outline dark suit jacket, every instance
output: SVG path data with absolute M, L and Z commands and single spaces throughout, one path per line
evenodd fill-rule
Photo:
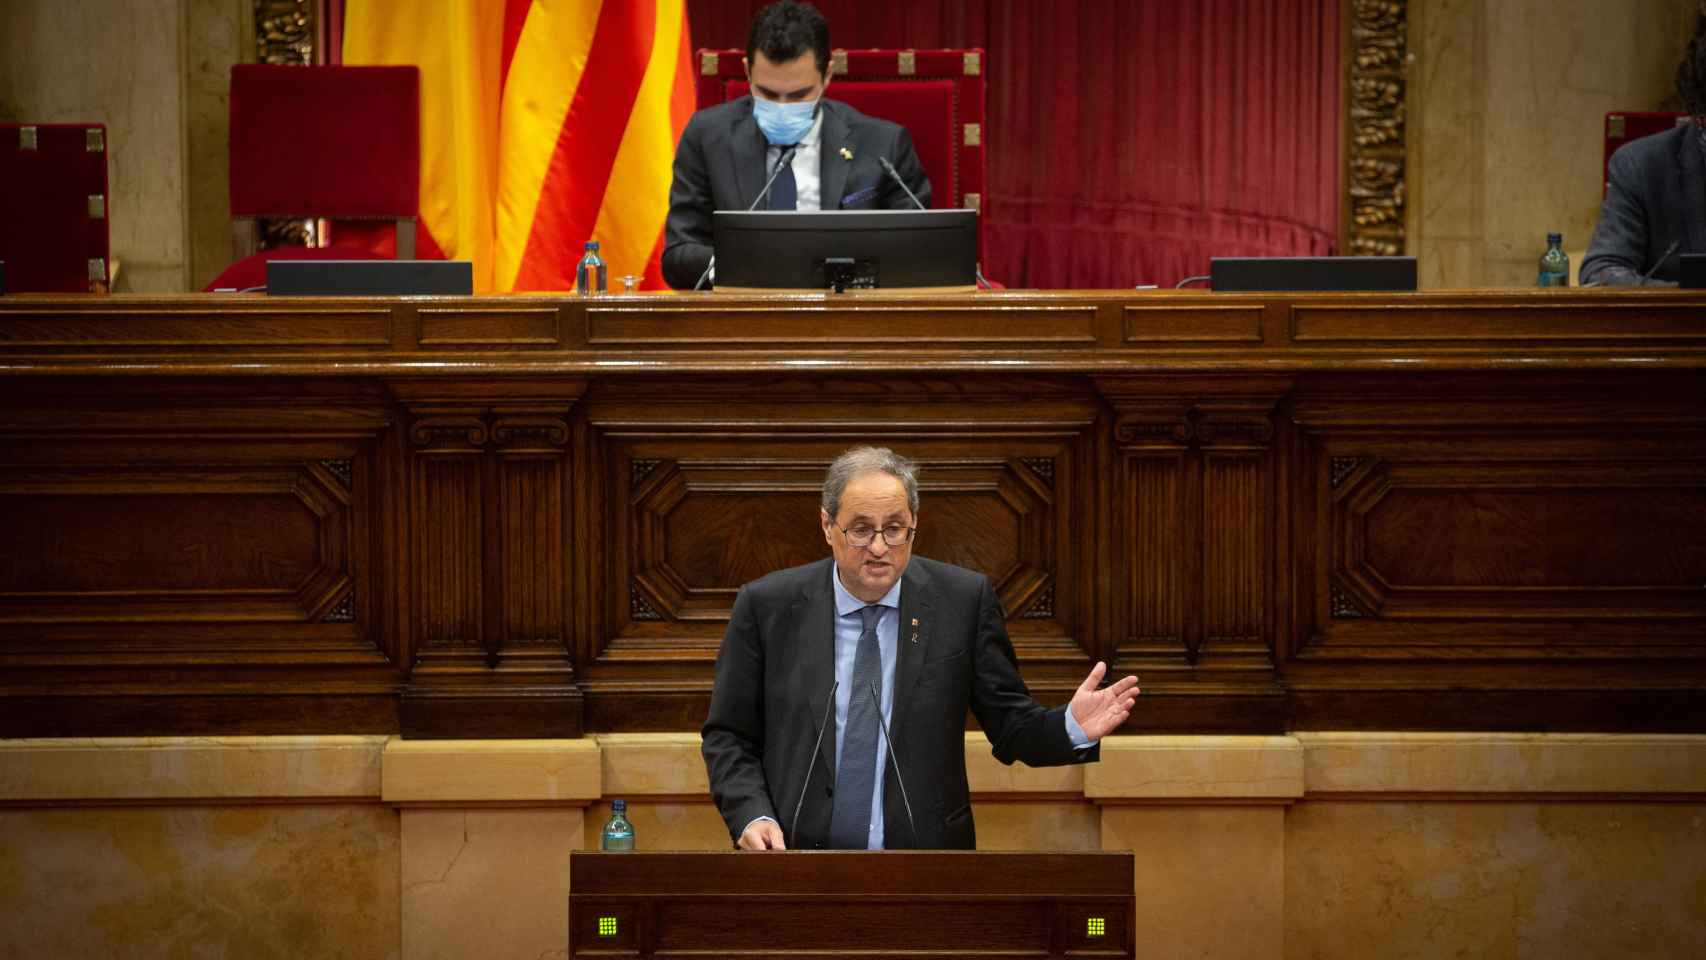
M 1096 760 L 1100 747 L 1075 751 L 1065 727 L 1065 706 L 1049 710 L 1033 701 L 1019 676 L 999 605 L 985 575 L 915 556 L 903 574 L 890 735 L 918 831 L 914 837 L 893 768 L 885 762 L 884 825 L 886 848 L 976 848 L 964 757 L 967 707 L 977 716 L 998 760 L 1040 766 Z M 813 766 L 812 753 L 834 681 L 834 597 L 831 558 L 775 573 L 746 585 L 738 594 L 717 662 L 711 708 L 701 735 L 712 794 L 734 839 L 758 816 L 776 818 L 791 848 L 827 847 L 836 764 L 833 711 Z M 804 802 L 797 824 L 792 818 L 803 789 Z
M 700 110 L 691 117 L 678 145 L 674 163 L 662 267 L 666 282 L 678 289 L 692 288 L 712 258 L 712 213 L 716 210 L 746 210 L 762 192 L 767 173 L 765 155 L 767 144 L 753 117 L 751 96 Z M 846 104 L 827 99 L 822 100 L 823 120 L 820 145 L 821 209 L 910 209 L 913 205 L 899 186 L 881 170 L 877 157 L 886 156 L 926 208 L 931 204 L 931 188 L 906 130 L 897 124 L 866 116 Z M 845 147 L 854 156 L 850 162 L 840 153 Z
M 1609 187 L 1579 276 L 1583 284 L 1597 281 L 1602 284 L 1635 283 L 1675 241 L 1681 245 L 1654 273 L 1653 280 L 1675 283 L 1680 279 L 1680 256 L 1685 253 L 1706 253 L 1706 161 L 1695 126 L 1688 125 L 1633 141 L 1616 150 L 1609 163 Z

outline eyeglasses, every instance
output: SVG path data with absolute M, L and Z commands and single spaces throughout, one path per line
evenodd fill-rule
M 857 524 L 841 530 L 848 544 L 854 547 L 866 547 L 872 544 L 879 532 L 878 528 L 865 524 Z M 916 527 L 909 527 L 896 523 L 881 528 L 880 532 L 885 543 L 892 548 L 908 544 L 912 539 L 916 531 Z

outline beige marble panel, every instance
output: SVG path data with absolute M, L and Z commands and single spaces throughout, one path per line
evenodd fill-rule
M 569 853 L 582 845 L 584 817 L 580 808 L 463 810 L 406 809 L 401 812 L 401 939 L 403 960 L 556 958 L 566 956 L 568 932 Z
M 185 62 L 185 153 L 190 289 L 200 290 L 235 259 L 229 205 L 229 91 L 231 66 L 254 58 L 253 0 L 185 0 L 186 57 Z
M 1395 802 L 1303 802 L 1288 810 L 1285 859 L 1286 955 L 1294 960 L 1379 957 L 1400 960 L 1446 957 L 1559 958 L 1697 957 L 1706 938 L 1706 808 L 1699 804 Z
M 380 793 L 380 763 L 386 736 L 278 736 L 270 737 L 182 737 L 0 740 L 0 802 L 43 803 L 74 801 L 150 801 L 255 798 L 377 798 Z
M 700 749 L 702 740 L 697 733 L 638 733 L 634 734 L 601 734 L 596 739 L 602 752 L 602 774 L 605 794 L 611 797 L 654 796 L 708 797 L 709 791 L 708 778 Z
M 1624 794 L 1706 794 L 1706 735 L 1639 735 L 1327 732 L 1297 734 L 1306 758 L 1305 773 L 1309 794 L 1336 793 Z
M 972 804 L 979 850 L 1058 851 L 1101 851 L 1101 809 L 1088 802 L 1065 800 L 1004 801 L 997 799 L 979 799 Z
M 1412 145 L 1407 184 L 1410 188 L 1412 252 L 1419 256 L 1419 283 L 1425 288 L 1467 287 L 1481 284 L 1480 239 L 1485 202 L 1481 163 L 1484 149 L 1484 31 L 1478 27 L 1484 12 L 1484 0 L 1437 0 L 1424 4 L 1412 4 L 1410 43 L 1414 59 L 1409 73 L 1408 132 Z M 1462 250 L 1468 238 L 1473 238 L 1473 253 Z M 1441 248 L 1457 244 L 1456 256 Z
M 1293 737 L 1217 736 L 1108 737 L 1102 743 L 1100 763 L 1084 767 L 1084 796 L 1094 798 L 1167 799 L 1216 799 L 1293 798 L 1303 794 L 1303 749 Z
M 1103 850 L 1132 850 L 1135 855 L 1135 927 L 1137 954 L 1149 960 L 1180 958 L 1215 958 L 1219 960 L 1278 960 L 1287 954 L 1283 947 L 1284 920 L 1283 879 L 1287 854 L 1283 806 L 1177 806 L 1145 805 L 1103 807 L 1101 830 Z M 1363 957 L 1385 956 L 1377 950 Z
M 393 804 L 464 803 L 583 803 L 601 796 L 601 753 L 596 739 L 427 741 L 392 738 L 385 748 L 383 759 L 383 799 Z
M 1560 232 L 1577 270 L 1597 216 L 1602 190 L 1603 115 L 1609 110 L 1660 110 L 1673 95 L 1673 72 L 1692 26 L 1693 0 L 1629 0 L 1612 8 L 1597 0 L 1435 0 L 1411 6 L 1413 63 L 1410 96 L 1413 212 L 1411 250 L 1420 256 L 1422 285 L 1447 288 L 1532 286 L 1547 232 Z M 1452 245 L 1469 241 L 1470 257 Z
M 122 3 L 103 0 L 7 0 L 0 25 L 0 118 L 47 122 L 101 122 L 108 125 L 109 227 L 111 257 L 122 263 L 117 289 L 144 292 L 182 291 L 188 287 L 185 171 L 183 145 L 183 8 L 181 0 L 136 0 Z
M 965 754 L 969 789 L 974 795 L 1025 794 L 1080 794 L 1084 788 L 1087 767 L 1083 764 L 1035 768 L 1019 763 L 1004 765 L 994 757 L 987 737 L 981 731 L 966 734 Z M 1104 744 L 1104 761 L 1108 755 Z
M 88 957 L 165 958 L 218 957 L 273 958 L 324 957 L 395 958 L 399 941 L 398 824 L 396 812 L 375 804 L 48 809 L 0 809 L 0 918 L 0 956 L 55 958 Z

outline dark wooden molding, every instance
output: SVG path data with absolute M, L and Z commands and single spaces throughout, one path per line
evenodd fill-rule
M 1127 731 L 1251 733 L 1304 729 L 1706 730 L 1706 296 L 1686 290 L 1403 295 L 993 294 L 956 298 L 794 295 L 328 301 L 195 297 L 7 297 L 0 300 L 0 530 L 0 736 L 397 731 L 419 737 L 573 736 L 588 731 L 699 729 L 720 641 L 741 583 L 826 554 L 816 510 L 824 465 L 854 444 L 888 444 L 922 463 L 919 553 L 989 575 L 1027 684 L 1043 702 L 1064 702 L 1095 660 L 1142 677 L 1143 699 Z

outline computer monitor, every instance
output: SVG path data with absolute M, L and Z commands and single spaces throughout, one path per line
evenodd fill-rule
M 1217 292 L 1352 291 L 1415 291 L 1417 287 L 1417 260 L 1411 256 L 1382 257 L 1352 256 L 1348 257 L 1280 257 L 1212 258 L 1210 287 Z
M 930 210 L 822 211 L 715 211 L 713 218 L 713 236 L 716 254 L 715 281 L 717 289 L 796 289 L 823 290 L 915 288 L 975 288 L 977 267 L 977 211 L 968 209 Z
M 267 261 L 267 293 L 276 296 L 339 296 L 472 295 L 473 289 L 471 260 L 301 260 L 279 259 Z

